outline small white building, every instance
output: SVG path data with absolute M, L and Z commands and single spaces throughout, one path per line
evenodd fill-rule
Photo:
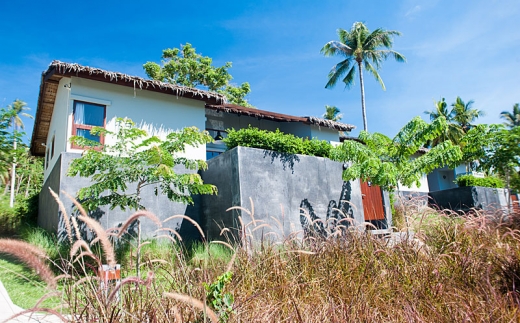
M 60 192 L 60 197 L 65 201 L 62 190 L 74 196 L 82 186 L 89 185 L 89 179 L 69 178 L 66 174 L 70 160 L 81 156 L 82 150 L 70 143 L 70 138 L 75 135 L 84 136 L 102 143 L 109 143 L 114 139 L 92 136 L 89 130 L 94 126 L 101 126 L 114 131 L 116 118 L 128 117 L 151 135 L 165 136 L 170 132 L 193 126 L 202 130 L 207 129 L 215 139 L 225 138 L 227 128 L 241 129 L 252 126 L 268 130 L 279 130 L 304 138 L 316 138 L 329 141 L 339 141 L 339 131 L 351 131 L 355 126 L 311 117 L 298 117 L 263 110 L 247 108 L 225 103 L 225 97 L 217 93 L 175 85 L 110 71 L 57 61 L 53 61 L 42 75 L 34 128 L 31 141 L 31 153 L 36 156 L 45 156 L 44 186 L 40 195 L 39 224 L 49 230 L 57 232 L 62 225 L 58 206 L 49 193 L 49 188 L 56 192 Z M 160 217 L 175 214 L 186 214 L 187 207 L 144 192 L 142 197 L 153 199 L 150 210 Z M 188 158 L 206 160 L 224 151 L 226 147 L 217 139 L 216 143 L 196 147 L 189 147 L 186 152 Z M 103 218 L 107 227 L 114 227 L 129 214 L 116 214 L 118 210 L 101 210 L 99 219 Z M 193 210 L 194 214 L 199 210 Z

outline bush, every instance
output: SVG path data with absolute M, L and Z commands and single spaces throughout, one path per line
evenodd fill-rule
M 17 232 L 22 224 L 36 224 L 38 209 L 38 194 L 26 198 L 22 195 L 17 195 L 15 198 L 15 203 L 12 209 L 9 204 L 10 200 L 9 195 L 0 196 L 0 233 L 10 233 Z
M 495 188 L 504 188 L 504 183 L 500 178 L 494 177 L 490 177 L 478 178 L 472 175 L 462 175 L 457 177 L 456 182 L 459 187 L 473 186 L 477 186 Z
M 228 130 L 228 136 L 223 140 L 229 149 L 239 146 L 263 149 L 275 151 L 283 153 L 309 155 L 309 156 L 328 157 L 333 146 L 326 141 L 314 139 L 308 140 L 303 139 L 290 134 L 285 134 L 278 129 L 274 132 L 270 131 L 262 130 L 252 127 L 236 130 Z

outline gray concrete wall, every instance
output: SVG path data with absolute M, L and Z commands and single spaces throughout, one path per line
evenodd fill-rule
M 53 166 L 47 179 L 43 185 L 39 196 L 38 219 L 38 225 L 48 231 L 58 232 L 59 222 L 59 206 L 50 193 L 49 188 L 58 194 L 60 190 L 61 166 L 61 154 Z
M 358 224 L 364 222 L 364 218 L 359 181 L 346 182 L 342 180 L 342 164 L 325 158 L 299 155 L 291 155 L 253 148 L 237 147 L 208 161 L 208 170 L 202 173 L 203 181 L 217 183 L 219 190 L 218 196 L 204 196 L 203 206 L 205 217 L 203 222 L 204 228 L 210 239 L 219 239 L 220 228 L 216 230 L 215 223 L 227 228 L 236 233 L 241 226 L 238 217 L 240 215 L 248 233 L 256 240 L 272 238 L 278 241 L 296 232 L 303 237 L 303 231 L 312 228 L 308 216 L 317 224 L 316 229 L 321 231 L 319 223 L 323 223 L 332 218 L 343 218 L 344 214 Z M 225 211 L 232 206 L 245 208 Z M 302 213 L 301 209 L 306 211 L 308 218 Z
M 38 223 L 47 230 L 57 232 L 61 239 L 65 239 L 65 225 L 57 204 L 48 191 L 48 186 L 52 187 L 55 192 L 59 192 L 60 199 L 64 204 L 69 215 L 74 215 L 78 214 L 72 202 L 62 191 L 66 192 L 72 196 L 76 196 L 80 188 L 91 185 L 90 179 L 77 176 L 69 177 L 66 173 L 72 160 L 78 158 L 81 154 L 71 153 L 62 153 L 43 189 L 40 198 L 39 214 Z M 195 204 L 189 206 L 179 203 L 172 202 L 164 195 L 155 195 L 155 186 L 148 186 L 142 190 L 142 199 L 147 210 L 155 214 L 159 219 L 164 220 L 171 216 L 180 214 L 189 216 L 199 223 L 201 221 L 200 217 L 201 211 L 200 207 L 201 203 L 199 195 L 194 197 Z M 134 211 L 128 209 L 124 211 L 119 208 L 111 209 L 107 206 L 89 212 L 89 216 L 99 221 L 105 229 L 121 226 Z M 188 222 L 179 218 L 171 220 L 163 224 L 163 227 L 178 230 L 189 239 L 198 238 L 197 230 Z M 167 231 L 155 232 L 158 228 L 156 224 L 148 219 L 142 217 L 142 231 L 144 238 L 168 233 Z M 176 173 L 187 173 L 183 167 L 175 167 Z M 136 228 L 135 224 L 130 230 L 135 233 Z M 130 192 L 136 185 L 129 185 Z
M 411 205 L 416 207 L 420 209 L 428 206 L 428 202 L 429 198 L 428 192 L 401 191 L 395 191 L 394 193 L 395 197 L 395 201 L 396 205 Z
M 506 190 L 503 189 L 470 186 L 468 187 L 460 187 L 451 189 L 432 192 L 429 193 L 430 203 L 435 207 L 442 209 L 450 209 L 459 212 L 466 212 L 472 209 L 479 209 L 491 212 L 503 212 L 507 207 Z

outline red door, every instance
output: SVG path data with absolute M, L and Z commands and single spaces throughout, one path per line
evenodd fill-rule
M 516 194 L 510 194 L 511 200 L 513 212 L 518 213 L 519 213 L 520 209 L 518 198 Z
M 361 186 L 361 190 L 363 202 L 364 217 L 365 221 L 378 220 L 385 220 L 385 212 L 383 206 L 382 193 L 380 187 L 376 185 L 371 185 L 370 181 L 366 182 L 360 181 Z

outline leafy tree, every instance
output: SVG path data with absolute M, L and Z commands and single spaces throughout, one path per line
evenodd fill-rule
M 5 108 L 0 109 L 0 176 L 3 185 L 9 182 L 9 172 L 11 168 L 13 153 L 12 155 L 13 141 L 13 133 L 9 129 L 10 127 L 11 113 L 13 113 Z
M 15 185 L 15 194 L 28 198 L 39 193 L 43 183 L 43 177 L 44 171 L 43 158 L 36 157 L 30 155 L 29 148 L 23 145 L 17 152 L 17 169 Z
M 478 160 L 478 169 L 491 173 L 495 173 L 500 175 L 507 179 L 520 165 L 520 127 L 516 127 L 512 129 L 505 129 L 503 125 L 494 124 L 490 125 L 479 125 L 469 130 L 463 141 L 463 151 L 466 159 Z
M 341 77 L 347 88 L 354 84 L 354 79 L 357 65 L 359 76 L 361 91 L 361 101 L 364 129 L 368 131 L 366 116 L 363 74 L 363 68 L 372 74 L 380 84 L 385 91 L 385 86 L 378 72 L 382 62 L 392 55 L 397 62 L 405 62 L 405 57 L 399 53 L 391 49 L 394 36 L 400 36 L 399 32 L 391 30 L 390 31 L 379 28 L 371 32 L 362 22 L 355 22 L 349 31 L 340 28 L 337 32 L 339 37 L 339 41 L 329 41 L 320 51 L 326 56 L 341 56 L 345 58 L 331 69 L 328 76 L 329 80 L 325 87 L 330 88 L 334 87 Z
M 504 124 L 510 128 L 514 128 L 520 126 L 520 107 L 519 103 L 517 103 L 513 105 L 513 111 L 511 112 L 508 111 L 504 111 L 500 113 L 500 117 L 505 120 Z
M 77 145 L 88 148 L 82 156 L 72 161 L 67 174 L 73 176 L 89 177 L 94 183 L 90 186 L 81 188 L 78 193 L 78 199 L 82 201 L 87 208 L 91 210 L 104 205 L 109 205 L 111 209 L 119 207 L 123 210 L 129 208 L 135 210 L 146 208 L 141 198 L 142 189 L 151 185 L 156 185 L 155 194 L 165 194 L 170 201 L 193 204 L 192 194 L 216 194 L 218 188 L 209 184 L 204 184 L 198 173 L 178 174 L 173 167 L 180 165 L 189 170 L 198 170 L 205 169 L 207 165 L 205 161 L 188 159 L 179 155 L 185 152 L 186 146 L 195 146 L 212 142 L 211 136 L 206 132 L 201 132 L 195 127 L 184 128 L 182 131 L 169 133 L 164 141 L 156 136 L 149 137 L 145 130 L 140 129 L 129 119 L 117 118 L 116 123 L 116 131 L 113 132 L 101 127 L 93 127 L 91 133 L 95 135 L 112 136 L 115 140 L 115 144 L 100 147 L 100 143 L 76 136 L 72 137 L 71 141 Z M 138 249 L 136 265 L 137 276 L 139 276 L 140 251 Z M 140 225 L 138 221 L 138 244 L 140 244 Z M 129 188 L 132 183 L 136 188 Z
M 202 160 L 194 160 L 179 156 L 180 152 L 184 154 L 186 146 L 196 146 L 211 142 L 212 138 L 206 133 L 200 133 L 196 127 L 185 128 L 181 131 L 168 134 L 165 141 L 155 136 L 149 137 L 145 131 L 136 127 L 130 119 L 117 119 L 115 132 L 99 127 L 94 127 L 90 133 L 98 135 L 111 136 L 116 140 L 114 145 L 105 145 L 100 149 L 87 149 L 81 157 L 73 160 L 68 171 L 69 176 L 89 177 L 94 183 L 90 186 L 79 189 L 78 198 L 85 201 L 85 206 L 89 209 L 94 209 L 103 205 L 110 205 L 111 210 L 119 206 L 123 211 L 127 208 L 134 209 L 146 209 L 141 197 L 142 189 L 147 186 L 154 185 L 160 186 L 154 193 L 165 195 L 172 201 L 190 204 L 194 203 L 191 194 L 214 194 L 218 191 L 214 185 L 204 184 L 199 174 L 195 173 L 187 174 L 179 174 L 174 169 L 176 165 L 181 165 L 190 170 L 198 170 L 207 168 L 206 162 Z M 75 135 L 71 140 L 76 144 L 84 147 L 95 146 L 100 144 Z M 135 188 L 130 189 L 129 184 L 135 184 Z
M 0 186 L 3 185 L 2 194 L 0 194 L 0 230 L 5 229 L 16 231 L 18 225 L 22 223 L 22 220 L 31 220 L 37 209 L 37 196 L 43 183 L 43 159 L 31 156 L 28 148 L 21 140 L 25 132 L 19 130 L 23 128 L 23 123 L 20 116 L 27 116 L 23 111 L 27 109 L 25 102 L 16 99 L 12 104 L 4 108 L 0 109 Z
M 464 132 L 457 122 L 456 124 L 453 116 L 454 112 L 453 110 L 448 111 L 447 103 L 443 97 L 440 101 L 434 101 L 435 109 L 428 111 L 424 111 L 425 114 L 429 115 L 430 121 L 433 121 L 440 117 L 446 118 L 447 123 L 447 127 L 443 133 L 432 141 L 427 145 L 433 147 L 445 141 L 450 140 L 453 144 L 458 144 L 463 136 L 464 136 Z
M 464 137 L 464 154 L 467 159 L 471 158 L 478 161 L 477 169 L 485 171 L 489 174 L 497 174 L 504 178 L 506 183 L 506 188 L 509 192 L 512 183 L 515 189 L 520 189 L 516 186 L 519 184 L 517 170 L 520 166 L 520 127 L 515 127 L 511 129 L 505 129 L 503 125 L 491 124 L 493 125 L 479 125 L 469 130 L 468 134 Z M 508 197 L 508 207 L 510 202 Z
M 479 117 L 484 115 L 484 112 L 480 110 L 472 108 L 473 102 L 475 101 L 471 100 L 466 103 L 459 97 L 457 97 L 455 102 L 452 105 L 453 109 L 452 111 L 453 119 L 458 123 L 461 128 L 465 133 L 475 125 L 471 124 Z
M 28 110 L 26 102 L 16 99 L 12 104 L 8 106 L 7 111 L 8 111 L 9 123 L 8 123 L 13 129 L 13 151 L 17 151 L 18 135 L 19 129 L 24 129 L 24 124 L 20 117 L 23 116 L 32 118 L 32 116 L 22 111 Z M 11 185 L 10 192 L 10 207 L 14 207 L 15 188 L 16 176 L 16 155 L 11 166 L 11 177 L 10 181 Z
M 453 144 L 461 144 L 463 136 L 474 126 L 473 122 L 479 117 L 484 115 L 484 112 L 480 110 L 472 108 L 474 102 L 472 99 L 466 103 L 459 97 L 457 97 L 455 102 L 451 106 L 451 110 L 448 110 L 447 104 L 444 98 L 440 101 L 435 101 L 435 109 L 429 111 L 425 111 L 425 114 L 429 115 L 431 122 L 437 118 L 442 117 L 446 119 L 448 123 L 448 126 L 443 134 L 429 142 L 429 146 L 434 146 L 449 139 Z
M 462 154 L 459 146 L 454 145 L 451 141 L 446 141 L 437 145 L 420 156 L 412 158 L 425 143 L 434 139 L 446 131 L 447 125 L 445 117 L 439 117 L 429 124 L 419 117 L 415 117 L 403 127 L 393 139 L 379 133 L 369 133 L 365 131 L 361 131 L 359 138 L 363 143 L 351 140 L 346 141 L 331 151 L 331 159 L 342 162 L 349 162 L 350 166 L 344 170 L 342 176 L 345 181 L 358 179 L 371 182 L 386 190 L 397 190 L 399 195 L 399 185 L 410 186 L 414 183 L 419 188 L 421 177 L 439 167 L 446 165 L 454 166 L 460 161 Z M 404 217 L 408 227 L 406 211 Z
M 411 158 L 428 140 L 432 140 L 440 135 L 446 130 L 447 124 L 444 117 L 439 117 L 429 124 L 420 118 L 416 117 L 406 124 L 393 139 L 379 133 L 369 133 L 363 130 L 358 137 L 363 143 L 349 140 L 331 151 L 331 159 L 342 162 L 350 162 L 351 164 L 343 173 L 343 180 L 361 179 L 365 181 L 369 181 L 387 190 L 399 188 L 399 184 L 408 186 L 415 184 L 420 187 L 420 180 L 423 174 L 427 174 L 436 168 L 446 165 L 456 165 L 462 157 L 461 149 L 450 141 L 441 143 L 416 158 Z
M 336 121 L 340 121 L 342 117 L 342 116 L 340 113 L 340 109 L 335 106 L 333 106 L 325 105 L 325 113 L 323 114 L 323 118 L 329 120 Z
M 162 59 L 163 57 L 162 66 L 154 62 L 148 62 L 143 65 L 146 74 L 152 79 L 194 88 L 199 87 L 207 88 L 210 91 L 217 92 L 226 96 L 227 100 L 231 103 L 248 107 L 252 107 L 245 98 L 251 91 L 249 83 L 246 82 L 237 87 L 228 83 L 233 79 L 227 70 L 232 67 L 232 62 L 226 62 L 222 67 L 216 67 L 212 66 L 212 58 L 196 53 L 195 49 L 189 42 L 179 48 L 167 49 L 163 50 Z

